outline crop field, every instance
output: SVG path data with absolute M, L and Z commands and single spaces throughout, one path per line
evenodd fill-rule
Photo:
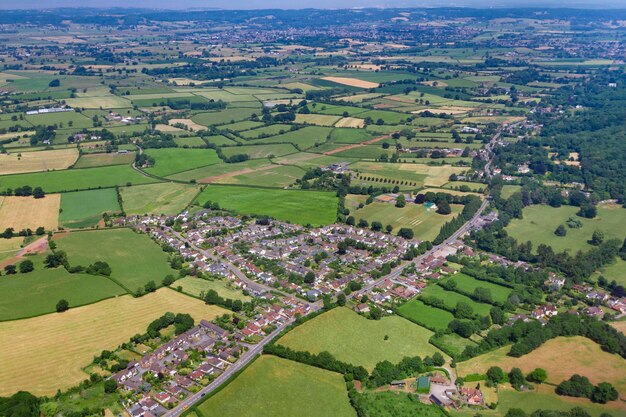
M 449 182 L 450 175 L 455 174 L 459 174 L 466 169 L 462 167 L 454 167 L 449 165 L 439 166 L 431 166 L 423 164 L 401 163 L 361 162 L 354 165 L 353 168 L 364 175 L 368 174 L 381 176 L 390 179 L 422 182 L 427 186 L 439 187 Z M 385 151 L 378 147 L 376 158 Z
M 434 297 L 438 298 L 444 302 L 444 305 L 450 308 L 455 308 L 458 302 L 464 302 L 470 305 L 473 309 L 474 313 L 483 316 L 489 315 L 489 311 L 492 306 L 488 304 L 476 302 L 470 298 L 458 293 L 444 289 L 438 285 L 429 285 L 422 291 L 422 295 L 426 297 Z
M 20 174 L 0 177 L 0 189 L 5 190 L 9 188 L 14 189 L 26 185 L 33 187 L 41 186 L 46 193 L 92 189 L 102 187 L 110 187 L 118 185 L 135 184 L 142 184 L 156 182 L 157 180 L 142 175 L 129 166 L 117 165 L 115 166 L 101 167 L 85 169 L 75 169 L 42 173 L 36 173 Z
M 60 128 L 66 128 L 71 127 L 77 129 L 88 128 L 93 126 L 92 120 L 81 114 L 76 112 L 60 112 L 58 113 L 54 113 L 31 115 L 26 115 L 25 119 L 33 125 L 35 126 L 39 125 L 52 126 L 56 125 Z
M 269 144 L 267 145 L 249 145 L 225 147 L 222 148 L 223 154 L 228 157 L 238 154 L 247 154 L 252 159 L 277 157 L 297 152 L 297 149 L 291 144 Z
M 486 185 L 481 183 L 467 182 L 461 181 L 451 181 L 446 184 L 445 184 L 444 188 L 457 189 L 461 187 L 466 186 L 472 191 L 479 192 L 483 192 L 486 187 Z
M 236 132 L 246 131 L 252 129 L 259 128 L 266 125 L 264 123 L 256 121 L 247 120 L 238 122 L 221 126 L 221 129 L 225 129 Z M 272 126 L 284 126 L 282 125 L 269 125 L 268 128 Z M 291 126 L 284 125 L 287 129 Z
M 343 128 L 363 128 L 365 125 L 365 121 L 362 119 L 351 117 L 344 117 L 340 119 L 340 120 L 336 122 L 334 126 L 336 127 Z
M 127 214 L 157 214 L 174 215 L 180 213 L 192 201 L 199 191 L 198 186 L 175 183 L 157 183 L 145 185 L 120 188 L 124 209 Z
M 220 163 L 198 168 L 172 175 L 169 178 L 176 180 L 188 181 L 193 180 L 204 183 L 209 183 L 214 182 L 214 180 L 225 176 L 238 175 L 239 173 L 248 172 L 271 165 L 267 159 L 252 159 L 247 161 L 239 163 Z
M 379 83 L 361 80 L 357 78 L 337 77 L 323 77 L 322 80 L 324 80 L 339 84 L 345 85 L 353 87 L 365 88 L 366 89 L 375 88 L 379 86 Z
M 83 154 L 74 165 L 74 168 L 89 168 L 116 165 L 128 165 L 133 162 L 135 155 L 134 153 L 119 154 L 117 153 L 96 153 L 92 154 Z
M 200 167 L 220 163 L 221 161 L 213 149 L 191 149 L 169 148 L 161 149 L 149 149 L 145 153 L 155 159 L 155 166 L 145 169 L 146 172 L 154 175 L 163 177 Z
M 457 370 L 461 376 L 473 373 L 485 373 L 490 366 L 499 366 L 507 371 L 514 367 L 519 367 L 525 373 L 529 372 L 538 367 L 545 369 L 548 375 L 547 381 L 556 384 L 576 374 L 585 375 L 594 384 L 605 381 L 612 383 L 620 393 L 626 393 L 626 375 L 622 372 L 626 364 L 626 360 L 615 354 L 604 352 L 599 345 L 587 338 L 580 336 L 573 337 L 560 337 L 552 339 L 533 351 L 519 358 L 507 356 L 510 346 L 506 346 L 496 350 L 457 364 Z
M 444 330 L 448 328 L 448 325 L 455 317 L 448 311 L 429 306 L 425 304 L 418 299 L 414 299 L 399 307 L 397 311 L 401 316 L 417 323 L 423 324 L 431 328 Z
M 329 140 L 334 143 L 361 143 L 370 140 L 374 138 L 373 134 L 363 129 L 355 129 L 339 128 L 339 126 L 335 126 L 338 128 L 333 129 L 330 135 Z
M 37 199 L 30 197 L 0 197 L 0 228 L 3 230 L 10 227 L 14 228 L 16 232 L 29 228 L 33 231 L 42 225 L 47 230 L 54 230 L 58 228 L 58 220 L 60 204 L 60 195 L 55 195 L 47 195 L 43 198 Z
M 449 215 L 442 215 L 433 210 L 426 209 L 424 205 L 419 205 L 408 202 L 404 208 L 397 208 L 393 203 L 379 202 L 374 202 L 366 206 L 351 213 L 357 220 L 362 219 L 366 219 L 370 224 L 374 221 L 379 221 L 384 225 L 391 224 L 394 229 L 392 233 L 397 232 L 400 228 L 405 227 L 411 228 L 414 232 L 416 237 L 423 240 L 433 240 L 439 233 L 441 226 L 445 223 L 451 220 L 462 210 L 462 206 L 458 205 L 451 205 L 452 213 Z
M 283 166 L 277 165 L 275 167 L 270 166 L 265 169 L 239 175 L 226 177 L 220 180 L 214 182 L 218 184 L 235 184 L 279 188 L 283 188 L 293 184 L 305 174 L 304 170 L 295 166 Z
M 253 143 L 257 144 L 276 143 L 292 143 L 302 150 L 310 148 L 316 144 L 325 142 L 331 129 L 330 127 L 308 126 L 301 129 L 274 136 L 267 138 L 254 140 Z
M 399 362 L 403 357 L 418 355 L 422 357 L 429 356 L 439 350 L 427 342 L 434 333 L 403 318 L 394 315 L 377 320 L 369 320 L 346 308 L 335 308 L 295 328 L 278 340 L 278 344 L 288 347 L 297 351 L 308 351 L 316 354 L 326 350 L 334 355 L 338 360 L 362 366 L 371 371 L 379 361 L 388 360 L 394 363 Z
M 236 144 L 236 142 L 222 135 L 215 135 L 213 136 L 205 136 L 204 138 L 208 143 L 218 145 L 216 146 L 228 145 L 232 145 Z
M 249 214 L 266 215 L 281 220 L 301 224 L 321 225 L 330 224 L 335 221 L 338 201 L 334 193 L 318 191 L 284 190 L 234 186 L 209 186 L 197 197 L 196 202 L 201 205 L 207 201 L 218 202 L 222 208 L 228 209 L 243 214 Z M 310 209 L 315 206 L 315 210 Z
M 67 104 L 72 107 L 78 107 L 88 109 L 97 109 L 101 108 L 106 109 L 114 109 L 127 108 L 131 107 L 131 101 L 125 98 L 108 94 L 109 95 L 66 99 Z
M 81 191 L 61 194 L 61 203 L 60 222 L 63 227 L 73 228 L 88 227 L 96 225 L 102 218 L 102 213 L 108 213 L 119 212 L 120 210 L 116 191 L 112 188 L 106 189 Z
M 236 300 L 249 301 L 251 297 L 244 295 L 242 291 L 232 286 L 228 285 L 228 281 L 224 280 L 212 280 L 188 276 L 178 280 L 171 286 L 175 288 L 179 286 L 182 287 L 182 291 L 188 294 L 198 297 L 203 293 L 205 293 L 210 290 L 214 290 L 223 298 Z
M 314 114 L 296 114 L 296 123 L 303 124 L 311 124 L 323 126 L 332 126 L 342 118 L 339 116 L 328 115 Z
M 136 233 L 127 228 L 104 230 L 77 232 L 55 236 L 59 249 L 66 251 L 71 266 L 81 265 L 86 267 L 96 261 L 106 261 L 110 266 L 112 271 L 111 278 L 133 293 L 152 279 L 159 287 L 163 278 L 168 274 L 177 275 L 177 271 L 173 270 L 168 263 L 168 255 L 154 242 L 146 235 Z
M 10 239 L 0 239 L 0 262 L 13 257 L 15 256 L 20 249 L 24 241 L 24 237 L 15 237 Z
M 195 123 L 204 126 L 227 124 L 248 119 L 255 113 L 260 114 L 260 108 L 232 108 L 216 112 L 200 113 L 195 115 L 190 119 Z
M 601 230 L 605 235 L 605 240 L 616 238 L 622 240 L 626 237 L 623 226 L 626 221 L 626 210 L 616 205 L 598 205 L 597 217 L 593 219 L 586 219 L 576 215 L 578 207 L 566 206 L 555 208 L 544 205 L 526 207 L 523 212 L 524 219 L 513 219 L 507 228 L 508 234 L 522 242 L 530 240 L 535 248 L 541 243 L 549 245 L 557 252 L 569 250 L 572 255 L 579 250 L 590 250 L 593 246 L 586 242 L 591 239 L 594 230 Z M 570 228 L 565 224 L 569 218 L 576 219 L 584 225 L 580 228 Z M 566 237 L 555 236 L 554 232 L 560 224 L 564 224 L 567 231 Z
M 264 417 L 287 416 L 312 417 L 324 416 L 343 417 L 352 417 L 357 415 L 350 405 L 343 376 L 339 374 L 291 361 L 271 356 L 261 356 L 238 377 L 215 395 L 206 400 L 197 407 L 204 416 L 219 415 L 225 417 Z
M 245 139 L 253 139 L 258 138 L 262 136 L 271 136 L 286 133 L 291 131 L 291 126 L 282 124 L 274 124 L 272 125 L 254 128 L 250 130 L 246 130 L 238 132 L 238 135 Z M 239 123 L 244 123 L 243 121 Z
M 177 137 L 173 139 L 175 140 L 174 141 L 178 146 L 183 147 L 205 147 L 206 143 L 205 142 L 202 138 L 198 137 Z M 230 142 L 229 139 L 228 142 Z
M 206 128 L 205 126 L 198 124 L 194 122 L 190 119 L 170 119 L 169 121 L 169 125 L 182 124 L 186 126 L 192 131 L 196 131 L 205 130 Z
M 57 389 L 65 389 L 76 385 L 89 376 L 80 369 L 89 364 L 94 356 L 98 354 L 104 349 L 112 350 L 135 334 L 145 332 L 148 324 L 166 312 L 191 314 L 197 322 L 201 319 L 210 320 L 227 311 L 216 306 L 210 306 L 201 301 L 168 289 L 162 289 L 154 293 L 138 298 L 127 295 L 72 309 L 61 314 L 55 313 L 24 320 L 0 323 L 0 332 L 3 336 L 0 340 L 0 349 L 3 353 L 0 357 L 0 396 L 9 395 L 19 390 L 27 390 L 36 395 L 54 395 Z M 30 330 L 24 333 L 25 328 Z M 16 343 L 20 348 L 16 349 Z
M 512 290 L 509 288 L 486 281 L 481 281 L 462 273 L 457 273 L 451 277 L 457 284 L 456 288 L 468 293 L 473 293 L 475 289 L 481 287 L 491 290 L 492 300 L 502 303 L 506 302 Z
M 20 152 L 0 154 L 0 175 L 15 174 L 33 172 L 65 169 L 72 165 L 78 158 L 78 150 L 74 148 L 63 149 L 42 151 L 26 152 L 20 153 Z

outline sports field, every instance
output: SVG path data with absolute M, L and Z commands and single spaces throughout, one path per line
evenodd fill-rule
M 0 229 L 4 230 L 11 227 L 17 232 L 23 229 L 29 228 L 33 231 L 42 225 L 47 230 L 54 230 L 58 228 L 58 222 L 60 203 L 61 199 L 59 194 L 49 194 L 42 198 L 36 199 L 32 197 L 0 197 Z
M 104 153 L 86 154 L 82 155 L 74 165 L 74 168 L 88 168 L 104 166 L 130 164 L 134 161 L 135 154 L 133 153 L 120 154 L 113 152 L 111 153 Z
M 116 212 L 120 211 L 116 190 L 113 188 L 106 189 L 81 191 L 61 194 L 61 204 L 60 221 L 62 226 L 70 228 L 90 227 L 96 225 L 102 218 L 102 214 Z
M 78 150 L 75 148 L 39 151 L 23 152 L 15 151 L 15 152 L 0 154 L 0 175 L 14 174 L 65 169 L 72 165 L 78 158 Z
M 427 305 L 422 302 L 418 299 L 414 299 L 399 307 L 397 310 L 398 314 L 416 323 L 422 324 L 436 330 L 444 330 L 448 328 L 448 324 L 455 318 L 450 312 Z
M 145 332 L 148 324 L 166 312 L 191 314 L 197 322 L 201 319 L 210 320 L 227 311 L 216 306 L 210 306 L 200 301 L 168 289 L 162 289 L 154 293 L 138 298 L 127 295 L 118 297 L 82 307 L 71 309 L 61 314 L 55 313 L 23 320 L 0 323 L 0 352 L 0 395 L 5 396 L 20 390 L 26 390 L 36 395 L 53 395 L 57 389 L 65 389 L 76 385 L 89 376 L 80 369 L 89 364 L 94 356 L 98 354 L 104 349 L 112 350 L 135 334 Z
M 210 290 L 215 290 L 222 298 L 237 300 L 248 301 L 252 298 L 244 295 L 242 291 L 230 285 L 227 280 L 222 280 L 214 279 L 212 280 L 188 276 L 178 280 L 171 286 L 174 288 L 180 286 L 184 292 L 198 297 L 202 293 L 206 294 Z
M 199 191 L 198 186 L 175 183 L 158 183 L 145 185 L 119 188 L 122 199 L 125 212 L 129 214 L 157 214 L 174 215 L 180 213 L 192 201 Z
M 220 163 L 221 161 L 213 149 L 191 149 L 169 148 L 164 148 L 160 149 L 147 149 L 145 153 L 155 159 L 155 165 L 144 170 L 150 174 L 163 177 L 200 167 Z
M 616 238 L 622 241 L 626 236 L 623 225 L 626 221 L 626 210 L 616 205 L 598 205 L 597 216 L 593 219 L 586 219 L 576 215 L 578 207 L 566 206 L 555 208 L 543 205 L 524 207 L 523 219 L 513 219 L 506 229 L 511 236 L 522 242 L 530 240 L 535 248 L 541 243 L 549 245 L 557 252 L 568 250 L 573 255 L 579 250 L 590 250 L 593 246 L 587 243 L 596 229 L 604 232 L 605 240 Z M 564 224 L 568 234 L 564 237 L 555 236 L 554 232 L 560 224 Z M 569 218 L 576 219 L 584 225 L 580 228 L 569 228 L 566 223 Z
M 301 224 L 321 225 L 330 224 L 335 221 L 338 200 L 333 192 L 270 189 L 235 186 L 209 186 L 197 197 L 196 202 L 202 206 L 206 201 L 218 202 L 220 207 L 243 214 L 249 214 L 266 215 L 281 220 Z
M 223 417 L 265 417 L 288 416 L 311 417 L 327 416 L 340 417 L 356 416 L 356 412 L 350 405 L 342 375 L 321 369 L 271 356 L 262 356 L 233 381 L 214 396 L 206 400 L 197 407 L 204 416 L 219 415 Z
M 178 271 L 173 270 L 168 263 L 168 255 L 154 242 L 147 235 L 135 233 L 129 228 L 75 232 L 62 235 L 54 235 L 59 249 L 66 251 L 71 266 L 81 265 L 85 267 L 96 261 L 106 261 L 110 266 L 112 271 L 111 278 L 120 284 L 131 292 L 143 287 L 147 282 L 153 280 L 157 285 L 161 285 L 162 280 L 167 274 L 177 275 Z
M 327 351 L 331 353 L 339 360 L 357 365 L 361 365 L 371 371 L 378 362 L 388 360 L 394 363 L 399 362 L 404 356 L 428 356 L 439 350 L 428 343 L 429 338 L 434 334 L 430 331 L 395 315 L 376 320 L 369 320 L 346 308 L 335 308 L 295 328 L 280 339 L 278 343 L 295 350 L 316 353 Z

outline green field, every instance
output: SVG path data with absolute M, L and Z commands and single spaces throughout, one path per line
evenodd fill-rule
M 304 150 L 312 147 L 316 144 L 320 144 L 326 142 L 328 134 L 330 133 L 331 129 L 330 127 L 308 126 L 301 129 L 262 139 L 255 139 L 248 142 L 256 144 L 279 143 L 292 143 L 301 150 Z
M 238 154 L 246 154 L 252 159 L 264 158 L 281 156 L 297 152 L 297 151 L 292 144 L 269 144 L 267 145 L 253 145 L 235 146 L 223 147 L 222 150 L 223 154 L 228 157 Z
M 199 186 L 176 183 L 157 183 L 145 185 L 120 188 L 124 210 L 128 214 L 157 214 L 174 215 L 179 213 L 186 208 L 188 204 L 192 201 L 199 191 Z
M 175 138 L 174 141 L 178 146 L 183 147 L 204 147 L 206 144 L 202 138 L 198 137 L 187 137 L 185 138 Z
M 515 193 L 521 191 L 521 186 L 515 185 L 503 185 L 501 195 L 502 198 L 507 199 L 513 195 Z
M 277 165 L 272 168 L 226 178 L 216 181 L 216 183 L 223 184 L 237 184 L 255 186 L 282 188 L 294 184 L 296 180 L 302 178 L 305 173 L 304 169 L 294 166 L 283 166 Z
M 84 169 L 74 169 L 58 171 L 1 176 L 0 181 L 0 188 L 4 190 L 10 188 L 14 189 L 25 185 L 29 185 L 33 188 L 39 186 L 43 188 L 45 192 L 49 193 L 90 189 L 102 187 L 112 187 L 117 185 L 136 184 L 143 184 L 156 182 L 157 180 L 140 174 L 129 166 L 119 165 L 113 166 Z
M 339 374 L 271 356 L 262 356 L 233 381 L 215 395 L 209 398 L 197 407 L 204 416 L 218 415 L 222 417 L 274 417 L 281 416 L 318 417 L 322 416 L 345 417 L 354 417 L 356 413 L 349 402 L 343 377 Z
M 172 148 L 163 148 L 161 149 L 150 149 L 146 150 L 146 154 L 155 159 L 155 165 L 144 170 L 150 174 L 163 177 L 204 166 L 222 163 L 216 152 L 212 149 L 194 149 Z
M 418 395 L 412 395 L 402 392 L 368 392 L 360 396 L 362 406 L 366 411 L 368 416 L 385 417 L 444 417 L 448 415 L 438 407 L 434 405 L 427 405 L 421 402 Z
M 35 270 L 29 273 L 10 276 L 3 276 L 0 280 L 0 321 L 17 319 L 55 312 L 56 303 L 61 299 L 66 299 L 72 307 L 91 303 L 125 293 L 124 289 L 105 277 L 82 274 L 70 274 L 63 268 L 45 269 L 41 257 L 34 257 Z
M 260 115 L 261 111 L 260 108 L 230 108 L 232 109 L 227 109 L 217 112 L 199 113 L 191 118 L 194 122 L 205 126 L 220 125 L 244 120 L 245 119 L 249 119 L 252 114 Z
M 363 366 L 371 371 L 378 362 L 388 360 L 394 363 L 398 362 L 404 357 L 418 355 L 422 357 L 429 356 L 439 350 L 427 342 L 434 333 L 397 316 L 384 317 L 380 320 L 369 320 L 346 308 L 336 308 L 295 328 L 280 339 L 278 343 L 295 350 L 316 353 L 328 351 L 341 361 Z M 387 335 L 389 340 L 384 340 Z
M 615 280 L 619 285 L 626 286 L 626 261 L 625 261 L 618 257 L 613 263 L 607 266 L 603 267 L 593 275 L 597 278 L 600 276 L 604 276 L 609 282 Z
M 203 292 L 205 293 L 210 290 L 215 290 L 221 297 L 229 299 L 247 301 L 251 299 L 249 296 L 244 295 L 242 291 L 234 287 L 228 285 L 227 280 L 219 280 L 215 279 L 213 280 L 198 278 L 189 276 L 176 281 L 172 286 L 174 288 L 181 286 L 183 292 L 198 297 Z
M 102 218 L 102 214 L 106 212 L 119 212 L 120 210 L 116 190 L 112 188 L 107 189 L 82 191 L 61 194 L 61 205 L 60 222 L 63 227 L 73 228 L 88 227 L 96 225 Z
M 197 180 L 199 183 L 208 178 L 243 170 L 254 169 L 264 166 L 270 165 L 270 162 L 266 159 L 253 159 L 238 163 L 221 163 L 198 168 L 172 175 L 168 178 L 175 180 L 180 180 L 184 181 Z
M 552 247 L 556 253 L 567 250 L 573 255 L 579 250 L 590 250 L 593 246 L 586 242 L 591 239 L 593 233 L 596 229 L 604 232 L 605 240 L 616 238 L 623 241 L 626 236 L 626 231 L 623 226 L 626 221 L 626 210 L 618 206 L 599 205 L 596 219 L 586 219 L 575 215 L 579 208 L 570 206 L 563 206 L 558 208 L 542 205 L 525 207 L 523 213 L 524 219 L 513 219 L 506 229 L 511 236 L 521 242 L 531 241 L 534 248 L 543 243 Z M 565 224 L 570 217 L 582 222 L 583 226 L 577 229 L 570 228 Z M 554 232 L 560 224 L 564 224 L 568 234 L 564 237 L 555 236 Z
M 461 273 L 458 273 L 448 279 L 453 279 L 456 281 L 458 289 L 466 293 L 473 293 L 476 288 L 480 287 L 488 289 L 491 291 L 492 299 L 497 302 L 502 303 L 506 302 L 512 290 L 509 288 L 486 281 L 481 281 L 465 274 Z
M 430 328 L 438 330 L 440 329 L 444 330 L 448 328 L 448 325 L 455 317 L 448 311 L 429 306 L 417 299 L 413 299 L 399 307 L 397 310 L 398 314 L 416 323 L 424 324 Z
M 437 285 L 428 285 L 422 292 L 423 296 L 439 298 L 444 301 L 444 305 L 450 308 L 455 308 L 458 302 L 464 302 L 470 305 L 473 309 L 474 313 L 483 316 L 489 315 L 489 311 L 492 307 L 491 305 L 477 302 L 463 295 L 452 291 L 448 291 Z
M 446 352 L 456 357 L 462 353 L 467 346 L 476 346 L 476 344 L 469 339 L 464 338 L 454 333 L 449 334 L 445 334 L 437 338 L 431 339 L 432 343 L 440 347 Z
M 110 266 L 112 271 L 111 278 L 133 293 L 152 279 L 159 287 L 163 278 L 169 274 L 177 275 L 179 274 L 168 265 L 168 255 L 146 235 L 136 233 L 128 228 L 106 230 L 75 232 L 61 237 L 57 240 L 58 248 L 66 252 L 71 266 L 81 265 L 86 267 L 96 261 L 106 261 Z
M 330 224 L 335 221 L 338 200 L 334 193 L 327 192 L 273 189 L 233 186 L 209 186 L 197 197 L 196 202 L 202 206 L 206 201 L 218 202 L 222 208 L 234 211 L 243 214 L 249 214 L 266 215 L 281 220 L 301 224 L 321 225 Z M 314 211 L 311 207 L 315 207 Z
M 83 154 L 74 165 L 74 168 L 89 168 L 105 166 L 130 164 L 134 161 L 135 153 L 120 154 L 116 153 L 95 153 L 93 154 Z

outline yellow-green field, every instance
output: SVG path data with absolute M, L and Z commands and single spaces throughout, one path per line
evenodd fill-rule
M 33 231 L 42 225 L 47 230 L 54 230 L 58 228 L 58 223 L 60 204 L 60 194 L 49 194 L 43 198 L 37 199 L 30 197 L 0 197 L 0 228 L 3 230 L 10 227 L 14 228 L 16 232 L 25 229 L 29 228 Z
M 175 288 L 179 286 L 182 287 L 183 292 L 196 296 L 200 296 L 202 292 L 205 293 L 210 290 L 215 290 L 221 297 L 234 300 L 237 299 L 244 301 L 249 301 L 251 297 L 244 295 L 242 291 L 230 285 L 228 280 L 210 280 L 189 276 L 176 281 L 172 286 Z
M 43 151 L 23 152 L 16 151 L 4 154 L 0 154 L 0 175 L 12 174 L 65 169 L 72 165 L 77 159 L 79 155 L 77 148 L 70 148 L 66 149 L 51 150 Z
M 199 190 L 198 186 L 189 185 L 177 183 L 158 183 L 146 185 L 119 188 L 122 199 L 125 212 L 129 214 L 161 214 L 172 215 L 177 214 L 183 210 L 193 199 L 198 194 Z

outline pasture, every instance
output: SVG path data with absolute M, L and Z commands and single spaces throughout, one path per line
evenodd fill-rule
M 41 226 L 48 230 L 56 230 L 59 224 L 58 222 L 60 203 L 61 199 L 59 194 L 52 194 L 39 199 L 31 197 L 0 197 L 0 227 L 2 230 L 11 227 L 17 232 L 23 229 L 30 229 L 34 230 Z
M 449 308 L 455 308 L 458 302 L 464 302 L 471 306 L 475 315 L 476 314 L 483 316 L 489 315 L 489 311 L 492 306 L 484 303 L 479 303 L 464 295 L 451 291 L 446 290 L 438 285 L 428 285 L 422 292 L 422 296 L 427 297 L 434 297 L 443 301 L 445 306 Z
M 237 184 L 254 186 L 273 187 L 282 188 L 293 184 L 305 174 L 304 170 L 296 166 L 283 166 L 278 165 L 274 166 L 269 166 L 265 169 L 239 175 L 226 177 L 220 180 L 215 181 L 215 183 L 224 184 Z
M 397 309 L 397 313 L 401 316 L 416 323 L 424 325 L 437 330 L 444 330 L 448 328 L 448 324 L 455 318 L 450 312 L 427 305 L 422 302 L 418 299 L 414 299 L 402 305 Z
M 61 201 L 60 222 L 63 227 L 73 228 L 88 227 L 96 225 L 102 218 L 102 214 L 107 213 L 119 212 L 120 210 L 116 191 L 112 188 L 106 189 L 81 191 L 77 192 L 65 193 L 61 195 Z
M 78 151 L 75 147 L 66 149 L 48 150 L 40 151 L 22 152 L 16 151 L 3 154 L 0 154 L 0 175 L 16 174 L 43 171 L 60 170 L 66 169 L 74 164 L 78 158 Z
M 326 142 L 328 134 L 330 133 L 331 127 L 311 126 L 307 126 L 307 127 L 268 138 L 254 140 L 253 143 L 257 144 L 280 143 L 291 143 L 301 150 L 307 149 L 319 144 Z
M 394 363 L 399 362 L 403 357 L 418 355 L 422 357 L 429 356 L 440 350 L 427 343 L 433 332 L 410 322 L 401 317 L 395 315 L 384 317 L 380 320 L 369 320 L 347 308 L 335 308 L 295 328 L 278 340 L 278 344 L 288 347 L 297 351 L 308 351 L 316 354 L 326 350 L 334 355 L 337 359 L 355 365 L 360 365 L 371 371 L 378 362 L 388 360 Z
M 181 313 L 190 313 L 198 323 L 201 319 L 211 320 L 227 311 L 216 306 L 210 306 L 201 301 L 168 289 L 163 289 L 139 298 L 134 298 L 128 295 L 117 297 L 81 307 L 71 309 L 63 313 L 55 313 L 23 320 L 0 323 L 0 349 L 3 353 L 0 357 L 0 395 L 5 396 L 20 390 L 27 390 L 36 395 L 54 395 L 57 389 L 63 390 L 76 385 L 89 376 L 81 369 L 90 363 L 94 357 L 104 349 L 112 350 L 135 334 L 145 332 L 148 324 L 166 312 Z
M 314 114 L 296 114 L 296 123 L 303 124 L 310 124 L 322 126 L 332 126 L 342 118 L 339 116 L 328 115 Z
M 221 125 L 249 119 L 254 114 L 260 114 L 260 104 L 258 108 L 235 108 L 227 109 L 217 112 L 198 113 L 190 119 L 196 124 L 204 126 Z
M 227 157 L 239 154 L 246 154 L 252 159 L 267 158 L 271 158 L 285 155 L 298 152 L 297 150 L 292 144 L 287 143 L 283 144 L 252 145 L 222 147 L 223 154 Z
M 196 198 L 196 203 L 202 205 L 207 201 L 218 202 L 222 208 L 242 214 L 249 214 L 266 215 L 281 220 L 301 224 L 321 225 L 330 224 L 335 221 L 338 200 L 333 192 L 271 189 L 235 186 L 209 186 Z M 316 210 L 310 210 L 313 206 Z
M 198 186 L 175 183 L 156 183 L 145 185 L 120 188 L 124 210 L 128 214 L 157 214 L 174 215 L 179 213 L 187 207 L 200 190 Z
M 239 376 L 220 391 L 200 404 L 197 409 L 205 416 L 218 415 L 225 417 L 264 417 L 287 416 L 312 417 L 324 416 L 343 417 L 352 417 L 357 415 L 350 405 L 343 377 L 339 374 L 291 361 L 271 356 L 261 356 Z
M 111 153 L 103 153 L 83 154 L 74 165 L 74 168 L 89 168 L 116 165 L 127 165 L 132 163 L 135 157 L 135 153 L 130 153 L 120 154 L 113 152 Z
M 481 281 L 475 278 L 462 273 L 458 273 L 445 280 L 453 279 L 457 284 L 456 288 L 466 293 L 473 293 L 476 288 L 485 288 L 490 290 L 493 300 L 502 303 L 506 302 L 512 290 L 509 288 L 486 281 Z
M 89 118 L 79 113 L 71 111 L 73 112 L 67 112 L 51 113 L 32 115 L 26 115 L 24 118 L 34 126 L 42 125 L 47 126 L 56 126 L 60 129 L 69 128 L 79 129 L 93 127 L 93 121 Z
M 130 292 L 135 292 L 138 288 L 142 288 L 149 281 L 153 280 L 159 287 L 163 278 L 168 274 L 177 275 L 178 273 L 169 266 L 167 254 L 154 242 L 147 235 L 136 233 L 129 228 L 76 232 L 60 235 L 55 235 L 54 238 L 59 248 L 67 253 L 68 259 L 71 266 L 81 265 L 86 267 L 96 261 L 106 261 L 112 269 L 111 278 L 121 285 Z
M 210 290 L 215 290 L 222 298 L 245 301 L 249 301 L 251 297 L 244 295 L 242 291 L 230 285 L 227 280 L 197 278 L 197 277 L 188 276 L 178 280 L 171 287 L 182 287 L 182 292 L 198 297 L 203 293 L 205 294 Z
M 221 162 L 216 152 L 212 149 L 192 149 L 170 148 L 162 148 L 160 149 L 149 149 L 145 151 L 147 155 L 154 158 L 155 162 L 154 166 L 145 169 L 146 172 L 157 176 L 164 177 L 181 172 L 204 166 L 216 164 Z

